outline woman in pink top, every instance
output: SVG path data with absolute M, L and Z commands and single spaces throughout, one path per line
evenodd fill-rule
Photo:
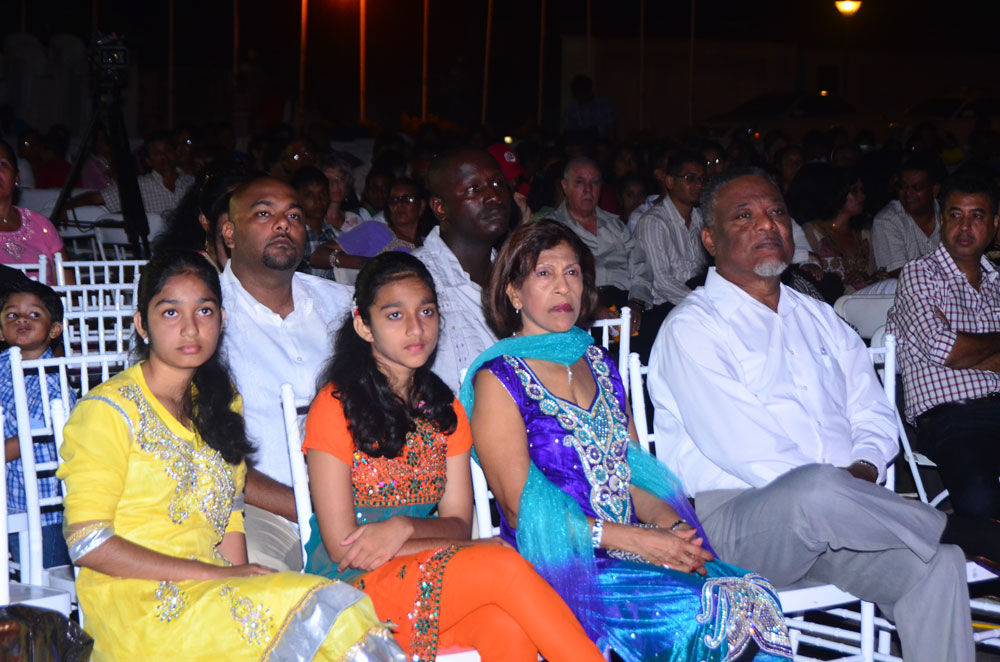
M 49 265 L 46 276 L 45 282 L 54 283 L 54 254 L 63 250 L 63 243 L 54 225 L 44 216 L 31 210 L 14 206 L 13 197 L 19 182 L 18 166 L 14 150 L 8 143 L 0 139 L 0 264 L 23 264 L 38 263 L 40 255 L 45 255 Z M 38 277 L 37 273 L 28 272 L 29 277 Z

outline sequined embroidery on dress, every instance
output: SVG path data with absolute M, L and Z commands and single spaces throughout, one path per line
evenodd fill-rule
M 231 615 L 237 623 L 237 629 L 243 640 L 252 645 L 261 646 L 268 644 L 271 640 L 274 630 L 274 620 L 270 610 L 262 605 L 253 603 L 249 598 L 241 595 L 238 588 L 226 585 L 221 588 L 220 595 L 228 601 Z
M 205 444 L 200 449 L 174 434 L 153 410 L 138 385 L 129 384 L 118 390 L 124 398 L 135 404 L 138 411 L 138 423 L 134 432 L 135 439 L 141 449 L 166 462 L 165 470 L 168 476 L 177 482 L 175 493 L 168 506 L 169 518 L 176 524 L 183 524 L 194 510 L 199 510 L 216 530 L 217 535 L 221 538 L 229 522 L 236 490 L 232 466 L 225 462 L 219 452 Z
M 752 638 L 764 652 L 787 657 L 792 655 L 791 643 L 780 605 L 775 597 L 767 580 L 753 573 L 749 573 L 742 577 L 720 577 L 707 579 L 702 588 L 701 612 L 695 617 L 699 624 L 712 623 L 714 634 L 705 634 L 703 642 L 709 649 L 716 650 L 725 642 L 729 643 L 726 655 L 720 662 L 729 662 L 740 658 Z
M 431 662 L 436 659 L 439 631 L 441 590 L 446 566 L 458 550 L 462 549 L 466 545 L 453 545 L 437 550 L 426 560 L 418 564 L 420 573 L 417 596 L 414 605 L 414 610 L 407 615 L 412 628 L 408 658 L 411 662 Z
M 20 259 L 28 242 L 35 234 L 35 224 L 24 210 L 18 209 L 21 216 L 21 225 L 16 231 L 0 233 L 0 238 L 4 251 L 10 255 L 16 260 Z
M 423 419 L 418 419 L 415 430 L 407 434 L 405 445 L 398 456 L 391 458 L 370 456 L 358 449 L 353 453 L 352 482 L 355 505 L 366 507 L 389 507 L 402 505 L 438 503 L 443 496 L 446 482 L 446 466 L 447 440 L 434 423 Z
M 179 617 L 187 605 L 188 599 L 186 594 L 174 583 L 167 581 L 161 581 L 158 586 L 155 592 L 155 596 L 159 603 L 155 606 L 154 610 L 158 619 L 168 623 Z
M 567 433 L 561 441 L 566 447 L 574 447 L 591 488 L 589 499 L 593 511 L 604 520 L 621 523 L 632 522 L 631 471 L 626 457 L 630 440 L 627 427 L 627 419 L 615 397 L 609 369 L 599 348 L 592 346 L 584 352 L 596 380 L 597 393 L 589 411 L 555 396 L 546 389 L 522 360 L 511 356 L 504 356 L 505 360 L 515 371 L 527 395 L 536 402 L 543 414 L 554 417 Z

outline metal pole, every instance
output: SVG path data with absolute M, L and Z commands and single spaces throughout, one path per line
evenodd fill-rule
M 428 93 L 428 76 L 429 72 L 428 65 L 429 39 L 429 0 L 424 0 L 423 17 L 423 33 L 422 56 L 422 77 L 421 100 L 421 120 L 427 120 Z
M 359 89 L 360 97 L 360 121 L 366 121 L 366 59 L 365 55 L 366 47 L 366 0 L 360 0 L 360 25 L 359 29 L 360 35 L 359 43 L 360 55 L 360 69 L 359 73 L 360 77 Z
M 168 34 L 169 38 L 168 53 L 168 127 L 175 127 L 175 44 L 176 40 L 175 29 L 175 0 L 169 0 L 168 7 L 169 16 L 168 23 Z
M 592 50 L 592 0 L 586 0 L 586 59 L 588 75 L 593 79 Z
M 232 60 L 234 80 L 238 76 L 239 70 L 240 31 L 240 0 L 233 0 L 233 47 Z
M 690 25 L 689 64 L 688 115 L 688 125 L 693 124 L 694 86 L 694 69 L 695 47 L 696 9 L 696 0 L 691 0 Z
M 300 25 L 300 46 L 298 100 L 298 129 L 300 133 L 304 130 L 306 87 L 306 62 L 307 40 L 308 8 L 308 0 L 301 0 Z
M 488 92 L 491 39 L 493 16 L 494 0 L 488 0 L 484 64 L 481 119 L 481 124 L 485 126 L 487 118 Z
M 537 102 L 537 124 L 541 126 L 543 119 L 543 95 L 544 71 L 545 37 L 546 13 L 547 0 L 541 0 L 541 9 L 539 39 L 538 83 Z
M 641 132 L 644 128 L 645 89 L 644 78 L 645 54 L 645 13 L 646 5 L 645 0 L 640 0 L 639 44 L 639 110 L 638 127 Z

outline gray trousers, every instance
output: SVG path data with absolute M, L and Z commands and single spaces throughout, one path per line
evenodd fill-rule
M 877 605 L 897 627 L 906 662 L 974 662 L 974 649 L 964 555 L 958 547 L 938 543 L 947 517 L 928 505 L 904 499 L 882 487 L 855 478 L 839 467 L 815 464 L 796 468 L 762 488 L 712 491 L 696 494 L 696 510 L 713 548 L 722 560 L 747 568 L 769 579 L 776 587 L 787 588 L 799 583 L 829 583 Z

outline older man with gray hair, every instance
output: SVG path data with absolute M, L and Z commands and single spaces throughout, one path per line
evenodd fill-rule
M 941 512 L 924 504 L 907 501 L 876 483 L 884 481 L 887 466 L 898 453 L 895 419 L 860 338 L 825 304 L 782 285 L 779 279 L 793 255 L 790 218 L 779 188 L 764 170 L 746 168 L 728 172 L 711 182 L 702 194 L 703 244 L 716 261 L 704 285 L 687 296 L 662 326 L 650 356 L 649 389 L 654 408 L 658 456 L 677 473 L 693 498 L 706 532 L 720 558 L 762 574 L 779 587 L 806 582 L 831 583 L 863 599 L 876 602 L 897 627 L 907 662 L 974 660 L 963 550 L 946 542 L 966 541 Z
M 598 317 L 614 317 L 608 310 L 612 305 L 619 309 L 625 305 L 631 306 L 633 329 L 639 328 L 641 314 L 652 301 L 651 286 L 651 274 L 644 254 L 625 225 L 615 215 L 598 208 L 598 202 L 601 186 L 601 173 L 596 163 L 589 158 L 581 157 L 569 161 L 561 184 L 566 198 L 551 216 L 575 232 L 595 256 L 596 282 L 599 292 L 601 306 Z

